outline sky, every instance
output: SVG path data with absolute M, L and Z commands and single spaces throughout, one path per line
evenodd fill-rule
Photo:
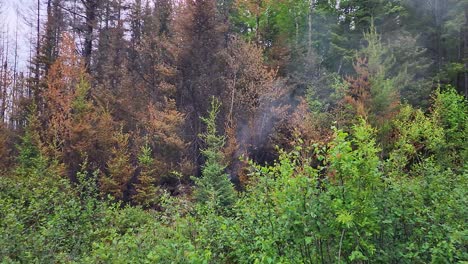
M 33 0 L 0 0 L 0 2 L 3 2 L 3 6 L 1 16 L 2 18 L 0 22 L 1 23 L 5 26 L 5 23 L 10 29 L 10 31 L 14 31 L 17 20 L 19 24 L 23 24 L 23 19 L 18 16 L 18 12 L 20 12 L 24 14 L 33 3 Z M 24 29 L 24 25 L 22 25 L 23 27 Z
M 16 17 L 15 12 L 15 5 L 17 5 L 17 1 L 13 0 L 4 0 L 4 6 L 2 12 L 2 18 L 6 18 L 7 19 L 2 19 L 2 23 L 10 23 L 14 21 Z
M 15 38 L 16 29 L 18 29 L 18 58 L 20 69 L 24 69 L 26 67 L 29 56 L 30 41 L 28 39 L 29 27 L 26 25 L 25 20 L 30 9 L 34 4 L 34 0 L 0 0 L 0 2 L 3 2 L 3 6 L 0 15 L 0 27 L 2 34 L 3 40 L 6 33 L 10 43 L 10 51 L 13 47 Z M 10 52 L 10 60 L 13 60 L 13 52 Z

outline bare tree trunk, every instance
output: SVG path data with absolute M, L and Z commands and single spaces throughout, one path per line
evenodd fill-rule
M 33 96 L 33 87 L 32 89 L 33 84 L 31 82 L 30 84 L 30 80 L 32 80 L 33 76 L 32 68 L 28 67 L 28 71 L 27 73 L 28 79 L 29 81 L 28 86 L 27 97 L 30 98 Z M 30 27 L 29 38 L 29 42 L 32 44 L 34 40 L 34 27 L 32 24 Z M 29 62 L 32 62 L 33 55 L 34 51 L 34 49 L 33 45 L 30 45 L 29 52 Z
M 310 55 L 312 50 L 312 20 L 313 6 L 314 0 L 310 0 L 309 12 L 308 17 L 308 48 L 307 46 L 308 55 Z
M 37 16 L 36 39 L 36 60 L 39 59 L 40 55 L 41 44 L 40 37 L 40 0 L 37 0 Z M 39 83 L 40 74 L 40 70 L 38 61 L 36 61 L 35 64 L 35 85 L 37 86 L 36 89 L 38 89 Z
M 17 20 L 15 32 L 15 40 L 14 57 L 13 74 L 13 78 L 11 94 L 11 98 L 10 126 L 13 129 L 17 128 L 14 122 L 14 118 L 11 118 L 11 117 L 16 116 L 16 111 L 18 102 L 17 95 L 18 97 L 17 84 L 18 73 L 17 75 L 18 67 L 18 20 Z
M 5 53 L 2 68 L 3 66 L 2 87 L 1 96 L 2 96 L 1 100 L 0 111 L 0 116 L 1 122 L 5 123 L 7 117 L 6 116 L 7 103 L 8 91 L 9 82 L 8 77 L 9 79 L 8 72 L 8 62 L 9 44 L 8 35 L 8 31 L 7 29 L 6 38 L 6 49 Z
M 233 124 L 233 116 L 234 104 L 235 94 L 237 79 L 237 75 L 236 73 L 233 83 L 232 88 L 231 99 L 229 115 L 229 125 L 232 126 Z
M 261 8 L 262 0 L 257 0 L 257 6 L 255 22 L 255 33 L 256 41 L 257 45 L 260 45 L 260 12 Z
M 463 55 L 464 67 L 465 71 L 464 72 L 464 93 L 466 98 L 468 98 L 468 4 L 465 4 L 464 8 L 465 18 L 465 22 L 463 31 L 464 37 L 464 53 L 463 51 L 464 57 Z
M 443 61 L 442 63 L 443 58 L 442 53 L 442 42 L 441 38 L 442 32 L 441 9 L 442 8 L 439 0 L 433 0 L 432 3 L 432 11 L 436 30 L 435 35 L 435 42 L 436 48 L 435 46 L 436 54 L 436 62 L 437 68 L 439 71 L 442 69 Z
M 5 40 L 4 33 L 2 32 L 0 32 L 1 47 L 0 48 L 0 109 L 4 108 L 3 107 L 2 103 L 3 101 L 4 96 L 5 96 L 3 92 L 3 88 L 5 84 L 4 74 L 4 70 L 5 68 L 3 67 L 5 63 L 6 58 L 5 47 Z M 0 122 L 4 119 L 0 116 L 1 119 Z M 1 122 L 0 124 L 1 126 Z
M 295 20 L 295 49 L 298 50 L 299 48 L 299 24 L 297 15 L 296 13 Z
M 18 57 L 18 21 L 16 22 L 15 35 L 15 40 L 14 57 L 14 63 L 13 67 L 14 73 L 13 71 L 14 76 L 13 77 L 13 84 L 14 88 L 16 86 L 17 78 Z

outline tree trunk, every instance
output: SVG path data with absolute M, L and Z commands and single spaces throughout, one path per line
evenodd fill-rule
M 16 109 L 18 102 L 17 98 L 18 96 L 18 89 L 17 82 L 18 74 L 17 76 L 18 66 L 18 19 L 17 21 L 15 31 L 15 41 L 13 69 L 13 78 L 11 94 L 12 106 L 11 112 L 11 116 L 15 116 L 16 114 Z M 10 118 L 10 126 L 13 130 L 16 127 L 13 118 Z
M 40 55 L 40 48 L 41 50 L 40 42 L 41 44 L 40 37 L 40 0 L 37 0 L 37 21 L 36 36 L 37 40 L 36 45 L 36 60 L 37 60 L 39 59 Z M 36 90 L 40 89 L 39 88 L 39 81 L 40 75 L 39 77 L 40 71 L 39 65 L 38 61 L 36 61 L 35 64 L 35 82 Z
M 0 112 L 0 117 L 2 122 L 6 122 L 7 119 L 6 114 L 7 105 L 8 89 L 9 85 L 10 85 L 8 69 L 8 64 L 9 46 L 8 31 L 7 29 L 6 36 L 6 51 L 4 57 L 3 66 L 2 64 L 3 68 L 4 66 L 2 80 L 3 78 L 2 85 L 1 101 Z
M 464 94 L 467 99 L 468 97 L 468 3 L 464 5 L 465 21 L 463 32 L 464 36 L 464 50 L 463 54 L 464 68 Z
M 97 0 L 82 0 L 85 7 L 86 12 L 85 19 L 85 32 L 84 49 L 84 53 L 83 55 L 85 60 L 85 64 L 87 71 L 90 71 L 91 60 L 93 45 L 93 35 L 96 22 Z

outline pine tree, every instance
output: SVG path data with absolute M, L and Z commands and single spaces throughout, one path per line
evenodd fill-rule
M 225 172 L 226 167 L 223 163 L 223 155 L 222 150 L 225 143 L 225 137 L 217 135 L 216 120 L 221 105 L 218 99 L 213 98 L 211 104 L 211 109 L 207 117 L 202 118 L 202 121 L 207 125 L 207 131 L 199 136 L 207 146 L 201 151 L 205 159 L 205 163 L 202 169 L 202 174 L 201 178 L 195 180 L 196 185 L 195 196 L 198 201 L 204 204 L 213 205 L 218 212 L 222 212 L 224 209 L 228 208 L 234 203 L 236 194 L 233 185 Z

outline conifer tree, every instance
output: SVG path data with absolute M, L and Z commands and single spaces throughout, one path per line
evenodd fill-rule
M 188 144 L 185 142 L 181 134 L 181 130 L 185 121 L 185 116 L 176 109 L 175 100 L 164 98 L 164 101 L 157 104 L 151 104 L 146 108 L 146 112 L 141 112 L 141 129 L 148 141 L 146 142 L 153 152 L 152 156 L 154 160 L 154 169 L 159 178 L 160 184 L 169 185 L 174 188 L 177 182 L 172 172 L 176 171 L 184 175 L 191 175 L 193 172 L 193 164 L 186 160 L 186 149 Z
M 367 42 L 367 46 L 358 53 L 353 66 L 357 74 L 357 77 L 347 77 L 346 82 L 349 87 L 349 91 L 343 100 L 353 106 L 357 115 L 367 118 L 368 117 L 375 122 L 381 122 L 395 114 L 396 107 L 399 103 L 399 88 L 403 86 L 408 80 L 407 72 L 404 68 L 395 74 L 391 74 L 390 70 L 395 63 L 395 59 L 389 52 L 388 48 L 382 43 L 380 35 L 377 32 L 373 23 L 371 23 L 371 27 L 369 31 L 364 34 L 364 38 Z
M 138 183 L 135 184 L 136 193 L 133 198 L 133 201 L 145 207 L 149 207 L 156 204 L 158 196 L 158 187 L 155 185 L 157 182 L 155 178 L 154 160 L 151 155 L 151 149 L 147 144 L 141 148 L 141 152 L 138 159 L 139 166 L 141 170 L 138 179 Z
M 221 105 L 217 98 L 213 98 L 211 104 L 211 109 L 207 117 L 202 118 L 202 121 L 207 125 L 207 131 L 199 136 L 207 146 L 201 151 L 205 159 L 205 163 L 202 169 L 202 175 L 200 179 L 195 179 L 196 185 L 195 196 L 200 203 L 213 205 L 218 212 L 222 211 L 232 205 L 235 199 L 235 191 L 233 185 L 225 172 L 226 167 L 223 163 L 223 156 L 222 149 L 225 143 L 225 136 L 219 136 L 216 127 L 216 118 L 219 112 Z
M 61 37 L 66 29 L 66 14 L 61 7 L 64 6 L 65 2 L 64 0 L 47 0 L 47 21 L 45 22 L 45 26 L 43 39 L 41 45 L 40 55 L 36 63 L 38 63 L 45 76 L 47 76 L 52 65 L 59 56 L 59 46 L 61 41 Z M 43 83 L 42 85 L 47 85 Z
M 133 174 L 134 169 L 130 162 L 130 154 L 128 149 L 129 145 L 129 134 L 124 133 L 121 128 L 119 131 L 114 132 L 113 137 L 115 144 L 111 151 L 112 156 L 107 163 L 107 168 L 108 172 L 101 179 L 101 190 L 106 194 L 111 194 L 116 200 L 126 200 L 128 193 L 128 185 Z
M 84 62 L 76 53 L 76 47 L 73 38 L 67 34 L 63 34 L 59 57 L 50 68 L 47 78 L 47 88 L 44 94 L 46 101 L 46 106 L 44 116 L 46 127 L 44 134 L 45 141 L 47 144 L 49 154 L 59 161 L 64 163 L 68 168 L 69 176 L 73 179 L 75 174 L 79 169 L 83 156 L 89 152 L 94 148 L 94 135 L 93 122 L 97 117 L 93 114 L 94 106 L 88 97 L 91 86 L 88 75 L 85 69 Z
M 223 82 L 223 67 L 219 56 L 225 45 L 225 35 L 227 27 L 218 17 L 217 5 L 215 0 L 188 0 L 182 5 L 180 13 L 178 17 L 174 22 L 176 31 L 173 39 L 177 44 L 178 48 L 177 65 L 179 79 L 177 89 L 177 105 L 180 111 L 186 114 L 186 126 L 184 131 L 187 136 L 187 140 L 191 142 L 190 150 L 193 160 L 199 163 L 199 150 L 202 144 L 197 136 L 202 132 L 204 128 L 200 118 L 204 113 L 208 111 L 209 103 L 206 99 L 210 96 L 215 96 L 219 97 L 223 91 L 225 86 Z
M 10 150 L 9 146 L 10 140 L 9 131 L 1 122 L 0 124 L 0 166 L 4 167 L 0 170 L 1 171 L 7 169 L 10 162 Z
M 227 137 L 227 143 L 226 154 L 231 161 L 227 164 L 234 178 L 239 172 L 239 157 L 244 154 L 253 157 L 268 157 L 277 142 L 272 142 L 272 137 L 277 131 L 278 125 L 283 120 L 290 100 L 286 99 L 290 88 L 277 77 L 277 71 L 266 66 L 264 60 L 263 49 L 236 36 L 231 36 L 222 54 L 224 69 L 223 80 L 226 87 L 221 96 L 222 107 L 219 114 L 220 123 L 224 122 L 224 133 Z
M 17 145 L 18 154 L 17 159 L 18 165 L 18 169 L 22 172 L 27 172 L 35 169 L 39 170 L 41 169 L 45 169 L 46 165 L 46 161 L 43 155 L 43 146 L 38 133 L 40 126 L 35 106 L 30 107 L 31 111 L 27 118 L 27 125 L 25 129 L 25 132 L 21 139 L 21 143 Z

